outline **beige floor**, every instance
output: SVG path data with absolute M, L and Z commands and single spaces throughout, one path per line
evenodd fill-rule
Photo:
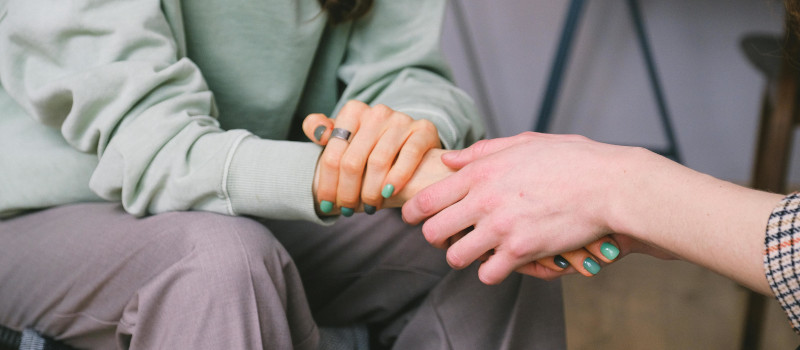
M 606 268 L 597 276 L 590 278 L 575 275 L 563 277 L 568 344 L 568 350 L 591 349 L 595 350 L 614 349 L 726 349 L 739 349 L 744 310 L 745 290 L 727 279 L 687 263 L 678 261 L 663 261 L 646 256 L 632 255 Z M 800 337 L 794 334 L 776 301 L 770 299 L 764 334 L 765 340 L 761 345 L 761 349 L 795 349 L 800 343 Z

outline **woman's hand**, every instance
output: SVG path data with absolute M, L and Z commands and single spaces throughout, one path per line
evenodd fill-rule
M 482 141 L 466 149 L 442 156 L 444 164 L 459 170 L 454 175 L 426 188 L 404 205 L 403 216 L 408 223 L 417 224 L 427 219 L 423 226 L 423 234 L 432 245 L 446 249 L 448 263 L 455 268 L 464 268 L 477 259 L 484 260 L 479 271 L 480 280 L 488 284 L 500 283 L 513 270 L 545 278 L 553 278 L 559 275 L 550 263 L 553 257 L 566 251 L 577 251 L 570 263 L 578 266 L 579 272 L 592 274 L 590 270 L 580 271 L 588 253 L 606 263 L 601 249 L 604 242 L 594 243 L 612 233 L 625 233 L 613 237 L 621 256 L 635 249 L 647 250 L 644 244 L 629 239 L 631 231 L 621 228 L 618 212 L 622 204 L 615 195 L 623 191 L 637 193 L 630 188 L 639 185 L 638 174 L 629 161 L 638 159 L 639 151 L 633 148 L 598 143 L 583 137 L 525 133 L 514 137 Z
M 311 114 L 304 120 L 303 129 L 306 135 L 316 143 L 326 146 L 318 164 L 318 181 L 315 194 L 322 213 L 332 213 L 337 206 L 345 216 L 350 216 L 363 203 L 364 211 L 371 213 L 384 206 L 383 201 L 402 191 L 429 150 L 441 147 L 436 127 L 428 120 L 417 120 L 382 105 L 371 107 L 359 101 L 350 101 L 342 108 L 336 119 L 330 119 L 321 114 Z M 350 131 L 349 140 L 330 136 L 335 128 Z
M 455 268 L 466 267 L 479 257 L 487 256 L 479 271 L 480 279 L 489 285 L 499 283 L 511 272 L 520 269 L 524 272 L 535 273 L 536 266 L 546 267 L 546 259 L 564 252 L 577 250 L 613 232 L 604 220 L 610 207 L 614 205 L 606 195 L 618 178 L 615 174 L 626 171 L 620 164 L 615 164 L 616 156 L 627 149 L 619 147 L 603 145 L 579 136 L 561 136 L 529 133 L 510 138 L 482 141 L 465 150 L 446 156 L 443 163 L 461 169 L 454 175 L 422 192 L 403 207 L 404 218 L 413 225 L 429 217 L 423 226 L 423 233 L 432 245 L 448 249 L 447 260 Z M 472 229 L 464 237 L 450 244 L 450 237 L 466 229 Z M 575 255 L 573 265 L 583 266 L 580 258 L 588 255 Z M 540 261 L 533 267 L 528 265 L 533 261 Z

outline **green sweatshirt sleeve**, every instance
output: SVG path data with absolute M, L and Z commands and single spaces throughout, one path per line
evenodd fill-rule
M 177 1 L 141 0 L 98 1 L 94 0 L 55 1 L 35 0 L 8 0 L 0 27 L 0 82 L 8 94 L 36 121 L 59 130 L 64 139 L 76 150 L 97 155 L 99 160 L 91 176 L 89 187 L 103 199 L 121 202 L 128 212 L 137 215 L 183 210 L 207 210 L 231 215 L 256 213 L 266 217 L 321 221 L 314 213 L 311 186 L 319 147 L 309 144 L 262 140 L 243 130 L 222 131 L 217 121 L 214 100 L 198 67 L 184 56 L 179 26 L 171 26 L 164 8 L 177 8 Z M 260 161 L 274 162 L 269 174 L 247 174 L 247 164 Z M 266 177 L 292 179 L 291 183 L 264 180 Z M 239 173 L 230 172 L 231 168 L 242 169 Z
M 485 136 L 482 121 L 473 100 L 453 84 L 450 71 L 442 55 L 440 42 L 442 25 L 446 4 L 446 0 L 404 0 L 400 1 L 376 1 L 370 14 L 354 23 L 344 62 L 339 71 L 339 77 L 347 86 L 336 110 L 349 100 L 356 99 L 372 105 L 383 104 L 393 109 L 407 114 L 415 119 L 424 118 L 430 120 L 437 127 L 443 146 L 448 149 L 463 148 Z

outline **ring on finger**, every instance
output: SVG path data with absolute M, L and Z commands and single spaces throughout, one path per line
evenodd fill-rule
M 341 128 L 334 128 L 330 136 L 332 138 L 338 138 L 348 142 L 351 135 L 351 131 Z

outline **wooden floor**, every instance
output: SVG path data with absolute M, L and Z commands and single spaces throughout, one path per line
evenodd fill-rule
M 713 273 L 681 261 L 664 261 L 641 255 L 631 255 L 608 267 L 592 278 L 575 275 L 563 277 L 568 349 L 573 350 L 636 349 L 663 350 L 670 349 L 739 349 L 744 312 L 745 290 L 727 279 Z M 795 335 L 777 302 L 771 299 L 761 349 L 795 349 L 800 343 L 800 336 Z

